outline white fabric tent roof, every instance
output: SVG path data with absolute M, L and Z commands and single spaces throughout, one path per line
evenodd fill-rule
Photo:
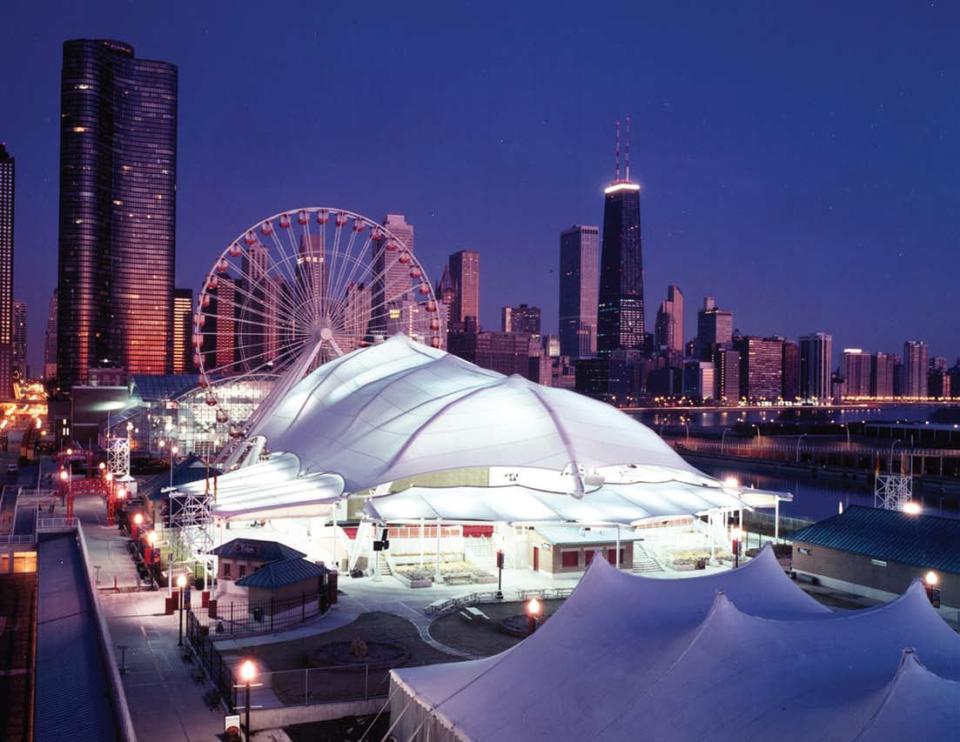
M 572 596 L 535 634 L 504 653 L 480 660 L 391 671 L 391 717 L 398 738 L 406 740 L 578 740 L 601 739 L 668 740 L 765 740 L 942 739 L 957 732 L 960 716 L 960 641 L 929 604 L 922 587 L 916 582 L 900 599 L 874 609 L 835 614 L 813 600 L 788 579 L 768 548 L 740 569 L 696 578 L 662 580 L 622 573 L 596 558 Z
M 430 487 L 413 486 L 401 492 L 373 498 L 366 503 L 367 513 L 384 522 L 440 518 L 446 521 L 488 521 L 518 523 L 572 521 L 584 523 L 616 523 L 628 525 L 655 518 L 701 513 L 713 509 L 739 509 L 745 507 L 735 494 L 718 487 L 669 481 L 654 483 L 624 484 L 607 484 L 586 492 L 583 498 L 516 485 L 485 487 L 476 486 Z
M 507 377 L 396 334 L 383 343 L 355 351 L 321 366 L 297 383 L 250 435 L 265 437 L 267 449 L 295 454 L 300 462 L 300 473 L 335 473 L 343 477 L 347 492 L 362 491 L 387 482 L 437 471 L 472 467 L 513 466 L 573 471 L 574 466 L 588 472 L 607 466 L 633 464 L 669 469 L 676 479 L 697 483 L 706 479 L 643 424 L 606 404 L 566 390 L 543 387 L 518 376 Z
M 298 476 L 299 462 L 295 456 L 288 454 L 279 454 L 259 463 L 218 476 L 216 482 L 216 499 L 212 509 L 215 516 L 228 518 L 249 515 L 282 515 L 284 510 L 291 510 L 300 507 L 333 502 L 341 497 L 343 492 L 343 480 L 337 474 L 319 474 Z M 201 480 L 178 487 L 184 492 L 199 495 L 205 492 L 207 484 Z M 209 491 L 215 491 L 212 483 Z

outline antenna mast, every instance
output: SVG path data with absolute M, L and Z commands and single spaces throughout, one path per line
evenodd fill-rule
M 625 158 L 625 178 L 628 182 L 630 179 L 630 147 L 631 143 L 630 124 L 630 117 L 629 114 L 626 118 L 626 135 Z
M 615 182 L 620 181 L 620 122 L 619 119 L 616 123 L 616 134 L 615 157 Z

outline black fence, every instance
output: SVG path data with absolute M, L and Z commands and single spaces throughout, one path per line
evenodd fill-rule
M 194 611 L 195 619 L 203 632 L 211 634 L 213 639 L 283 631 L 322 615 L 326 612 L 330 604 L 328 587 L 325 581 L 322 587 L 315 592 L 305 593 L 289 598 L 250 602 L 245 600 L 211 601 L 208 608 Z
M 215 701 L 224 700 L 231 711 L 236 708 L 237 704 L 235 696 L 235 683 L 231 669 L 215 646 L 208 633 L 194 614 L 192 610 L 186 610 L 187 639 L 214 686 L 219 697 Z

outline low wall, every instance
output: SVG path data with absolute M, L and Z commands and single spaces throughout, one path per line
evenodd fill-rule
M 277 708 L 251 710 L 251 725 L 254 730 L 276 729 L 291 725 L 339 719 L 344 717 L 376 714 L 388 704 L 387 695 L 363 700 L 316 704 L 289 706 Z M 244 710 L 241 697 L 237 712 L 243 716 Z
M 101 648 L 105 656 L 105 662 L 121 737 L 126 742 L 136 742 L 136 736 L 114 650 L 114 646 L 100 600 L 99 592 L 96 588 L 86 542 L 81 524 L 77 522 L 76 531 L 87 578 L 86 582 L 96 617 Z

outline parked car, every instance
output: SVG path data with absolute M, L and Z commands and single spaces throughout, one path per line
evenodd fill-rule
M 10 463 L 7 467 L 7 474 L 11 474 L 13 475 L 18 474 L 19 470 L 17 464 Z

